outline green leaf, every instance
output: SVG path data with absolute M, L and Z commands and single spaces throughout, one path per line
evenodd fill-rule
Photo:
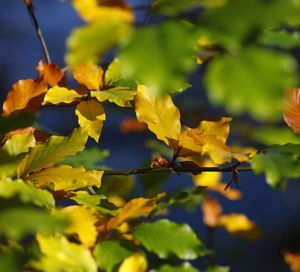
M 50 215 L 49 213 L 45 211 L 27 207 L 20 207 L 16 208 L 8 208 L 0 211 L 0 233 L 5 235 L 7 238 L 12 239 L 19 240 L 27 235 L 34 234 L 38 232 L 47 233 L 51 233 L 54 231 L 62 231 L 67 226 L 67 222 L 65 218 Z
M 152 270 L 149 272 L 199 272 L 199 270 L 193 267 L 190 263 L 186 262 L 182 264 L 182 265 L 174 267 L 174 266 L 167 265 L 167 264 L 162 266 L 157 270 Z
M 130 249 L 124 245 L 119 241 L 109 240 L 111 241 L 105 241 L 97 244 L 94 250 L 94 254 L 96 259 L 96 261 L 100 269 L 102 269 L 105 271 L 110 272 L 119 264 L 126 258 L 133 254 L 135 252 L 131 249 Z
M 15 250 L 7 254 L 1 254 L 0 259 L 0 266 L 2 271 L 17 272 L 23 271 L 22 268 L 26 261 L 27 261 L 26 258 L 25 254 L 22 253 Z
M 117 45 L 120 41 L 122 39 L 128 35 L 130 31 L 130 25 L 126 23 L 122 22 L 95 21 L 93 23 L 80 27 L 74 29 L 70 35 L 67 41 L 67 45 L 68 51 L 67 50 L 66 60 L 69 65 L 73 66 L 90 61 L 97 62 L 108 50 Z
M 263 35 L 261 39 L 261 43 L 265 45 L 271 46 L 275 46 L 280 48 L 287 49 L 299 48 L 300 46 L 300 32 L 296 31 L 293 32 L 289 32 L 285 30 L 280 30 L 282 31 L 266 31 Z
M 50 166 L 64 159 L 68 156 L 76 154 L 78 152 L 83 150 L 88 137 L 87 133 L 84 129 L 76 128 L 69 137 L 57 136 L 52 136 L 43 144 L 38 145 L 32 148 L 22 161 L 18 167 L 17 171 L 18 177 L 28 175 L 30 172 L 37 171 Z
M 13 181 L 8 179 L 6 180 L 0 180 L 0 197 L 5 198 L 11 198 L 17 195 L 19 196 L 20 200 L 24 203 L 32 203 L 38 206 L 43 207 L 50 208 L 55 206 L 55 201 L 51 193 L 50 193 L 46 190 L 42 190 L 37 188 L 32 184 L 28 182 L 28 183 L 25 182 L 21 180 L 15 180 Z
M 232 114 L 247 112 L 257 119 L 262 120 L 272 120 L 277 119 L 281 116 L 282 102 L 284 94 L 284 90 L 291 86 L 297 85 L 297 77 L 295 60 L 287 54 L 282 53 L 260 48 L 253 47 L 242 50 L 239 55 L 223 55 L 216 58 L 210 62 L 205 75 L 204 80 L 210 100 L 217 105 L 222 105 Z
M 251 138 L 258 142 L 263 144 L 266 145 L 272 145 L 277 144 L 281 145 L 289 143 L 296 144 L 300 144 L 300 136 L 296 135 L 290 128 L 276 127 L 269 127 L 265 126 L 260 128 L 256 128 L 251 136 Z
M 265 173 L 266 177 L 266 180 L 270 186 L 277 188 L 279 187 L 283 188 L 287 179 L 292 178 L 300 178 L 300 166 L 299 162 L 300 158 L 300 145 L 292 144 L 287 144 L 285 145 L 276 145 L 268 147 L 264 151 L 253 157 L 252 162 L 252 167 L 255 173 L 258 174 Z
M 230 268 L 229 267 L 219 266 L 215 266 L 207 268 L 204 272 L 229 272 L 230 270 Z
M 100 188 L 99 193 L 105 195 L 116 195 L 121 197 L 125 197 L 130 195 L 134 188 L 135 184 L 134 177 L 132 176 L 115 176 L 113 177 L 107 177 L 109 178 L 103 180 Z
M 95 147 L 91 147 L 93 148 L 86 149 L 79 153 L 73 156 L 68 157 L 59 164 L 66 164 L 70 165 L 74 167 L 79 167 L 81 166 L 88 170 L 94 169 L 98 169 L 102 168 L 102 166 L 98 164 L 106 160 L 110 155 L 110 151 L 107 149 L 99 149 Z
M 13 156 L 9 156 L 6 151 L 5 151 L 2 149 L 0 149 L 0 178 L 13 177 L 16 175 L 17 168 L 19 164 L 24 157 L 24 155 Z
M 194 231 L 186 224 L 178 224 L 165 219 L 163 219 L 155 222 L 138 226 L 134 231 L 134 236 L 147 250 L 156 254 L 161 258 L 165 259 L 174 255 L 181 259 L 188 260 L 192 260 L 197 258 L 197 257 L 205 255 L 207 252 L 202 242 L 198 238 Z
M 144 27 L 140 28 L 133 34 L 128 42 L 122 49 L 120 55 L 120 59 L 123 71 L 130 78 L 136 79 L 139 83 L 154 87 L 160 92 L 171 92 L 180 91 L 187 88 L 186 77 L 194 68 L 196 63 L 194 59 L 195 45 L 196 40 L 194 30 L 186 24 L 179 22 L 167 22 L 158 26 L 152 27 Z

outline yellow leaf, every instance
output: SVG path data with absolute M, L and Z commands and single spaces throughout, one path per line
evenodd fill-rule
M 261 236 L 261 231 L 257 225 L 252 221 L 248 219 L 246 215 L 242 214 L 233 213 L 228 215 L 223 215 L 221 216 L 219 221 L 219 225 L 223 227 L 229 232 L 234 235 L 241 236 L 254 240 L 259 239 Z
M 21 162 L 18 167 L 17 172 L 18 177 L 24 177 L 33 171 L 37 171 L 47 167 L 51 166 L 60 161 L 64 159 L 68 156 L 76 154 L 78 152 L 83 150 L 88 136 L 85 130 L 78 128 L 73 130 L 72 134 L 68 137 L 58 136 L 50 136 L 44 144 L 40 144 L 30 149 L 28 154 L 24 158 Z
M 40 234 L 37 235 L 37 240 L 42 253 L 42 255 L 39 260 L 33 263 L 35 268 L 45 272 L 60 272 L 64 271 L 81 272 L 97 272 L 97 266 L 95 261 L 89 249 L 81 245 L 69 242 L 66 237 L 58 234 L 51 236 L 47 236 Z
M 165 142 L 167 145 L 172 146 L 173 142 L 179 140 L 180 132 L 181 128 L 180 119 L 180 113 L 177 107 L 173 103 L 171 97 L 167 95 L 165 96 L 155 96 L 155 90 L 152 89 L 143 85 L 139 85 L 135 99 L 135 107 L 136 115 L 138 120 L 147 124 L 149 129 L 155 134 L 157 138 Z
M 143 216 L 148 216 L 156 207 L 156 202 L 165 195 L 165 193 L 161 193 L 151 198 L 136 198 L 131 200 L 124 206 L 119 214 L 108 221 L 106 229 L 109 230 L 113 229 L 117 227 L 123 223 L 133 219 L 136 218 Z
M 232 155 L 232 157 L 239 161 L 240 162 L 246 162 L 250 160 L 253 156 L 257 154 L 257 150 L 255 148 L 249 147 L 243 147 L 235 145 L 230 147 Z
M 98 141 L 102 130 L 103 122 L 106 118 L 106 117 L 103 106 L 98 102 L 94 100 L 87 100 L 89 101 L 84 101 L 77 105 L 76 110 L 75 112 L 78 118 L 78 122 L 80 126 L 86 129 L 89 136 L 93 138 L 97 143 Z
M 95 243 L 97 238 L 98 233 L 95 225 L 99 220 L 99 215 L 96 210 L 89 207 L 84 206 L 80 206 L 74 205 L 75 206 L 70 206 L 63 208 L 60 212 L 67 215 L 71 222 L 71 224 L 64 230 L 70 234 L 76 234 L 81 242 L 88 247 L 92 247 Z
M 64 87 L 55 86 L 55 87 L 49 89 L 44 98 L 43 105 L 48 104 L 46 103 L 55 104 L 65 103 L 67 104 L 72 102 L 84 96 L 80 94 L 73 90 L 70 90 Z
M 104 90 L 91 92 L 91 96 L 96 98 L 99 102 L 109 101 L 116 104 L 121 107 L 131 107 L 130 101 L 133 100 L 136 94 L 136 91 L 134 91 L 126 87 L 116 86 L 118 87 L 114 87 Z
M 147 261 L 144 255 L 139 253 L 134 253 L 134 254 L 126 258 L 122 263 L 119 268 L 118 272 L 146 272 L 147 268 Z
M 110 21 L 121 21 L 130 23 L 134 21 L 134 16 L 132 11 L 125 1 L 119 0 L 110 0 L 101 2 L 96 0 L 72 0 L 72 4 L 79 15 L 81 17 L 88 22 L 92 21 L 101 20 L 109 22 Z
M 39 172 L 35 172 L 28 177 L 28 179 L 35 183 L 39 187 L 44 187 L 50 184 L 54 184 L 54 191 L 63 190 L 67 191 L 70 190 L 74 190 L 88 186 L 95 186 L 99 188 L 101 184 L 101 179 L 104 171 L 98 171 L 94 170 L 86 171 L 83 167 L 73 168 L 68 165 L 59 165 L 61 166 L 46 168 Z
M 88 89 L 93 90 L 99 90 L 103 83 L 102 78 L 103 80 L 103 73 L 104 73 L 102 68 L 91 62 L 86 63 L 82 64 L 76 66 L 72 69 L 73 75 L 76 81 L 86 86 Z

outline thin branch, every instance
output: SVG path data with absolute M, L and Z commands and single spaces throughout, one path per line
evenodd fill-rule
M 143 174 L 169 173 L 173 173 L 175 172 L 177 174 L 184 173 L 199 174 L 203 172 L 232 172 L 233 167 L 232 166 L 224 167 L 189 167 L 179 166 L 169 167 L 147 168 L 130 169 L 122 170 L 102 170 L 104 171 L 103 175 L 109 176 L 110 175 L 121 175 L 125 176 Z M 235 169 L 240 172 L 247 172 L 252 171 L 252 167 L 239 167 Z
M 31 19 L 34 27 L 36 31 L 38 38 L 42 47 L 45 58 L 48 64 L 49 63 L 50 65 L 51 61 L 51 60 L 49 52 L 44 38 L 41 30 L 39 26 L 38 21 L 36 17 L 34 12 L 34 8 L 32 3 L 31 0 L 23 0 Z

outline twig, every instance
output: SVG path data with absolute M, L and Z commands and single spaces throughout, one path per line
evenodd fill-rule
M 31 0 L 23 0 L 31 19 L 34 27 L 36 31 L 38 37 L 43 50 L 44 55 L 47 62 L 47 63 L 51 64 L 51 60 L 49 52 L 44 38 L 42 32 L 40 28 L 36 17 L 34 12 L 34 8 L 32 3 Z

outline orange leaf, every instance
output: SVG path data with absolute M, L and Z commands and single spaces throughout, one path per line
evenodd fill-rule
M 47 85 L 44 81 L 29 79 L 24 80 L 20 80 L 12 86 L 12 88 L 9 92 L 3 105 L 3 116 L 8 116 L 14 112 L 24 109 L 30 112 L 37 110 L 41 105 L 42 100 L 43 100 L 42 96 L 46 93 L 47 89 Z
M 136 132 L 141 132 L 145 131 L 147 127 L 146 127 L 145 123 L 140 122 L 136 119 L 132 118 L 127 118 L 122 120 L 120 127 L 121 132 L 125 133 Z
M 295 133 L 300 134 L 300 88 L 292 88 L 294 89 L 289 89 L 287 92 L 283 114 L 284 119 L 287 124 Z
M 291 272 L 300 272 L 300 253 L 298 253 L 284 252 L 284 258 L 285 262 L 289 265 Z
M 216 200 L 218 199 L 211 198 L 207 198 L 202 204 L 203 220 L 204 224 L 212 228 L 216 228 L 219 224 L 219 219 L 222 213 L 222 207 L 218 201 Z
M 36 68 L 41 78 L 45 81 L 52 87 L 56 86 L 57 85 L 61 86 L 65 86 L 65 80 L 64 73 L 57 64 L 48 64 L 41 60 L 38 64 L 37 68 Z

